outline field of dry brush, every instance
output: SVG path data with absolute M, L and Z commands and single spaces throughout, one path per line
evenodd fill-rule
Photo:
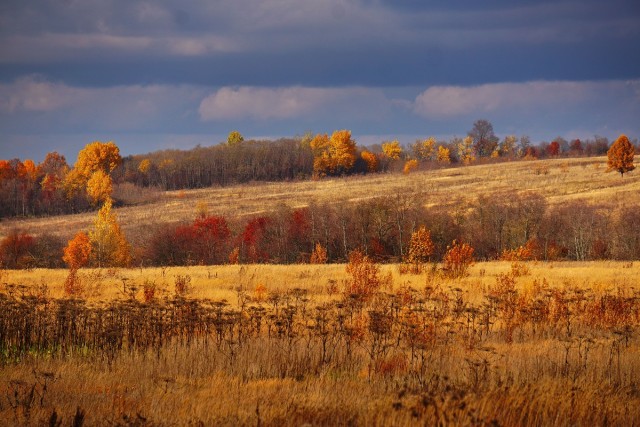
M 415 424 L 492 425 L 637 425 L 640 421 L 640 344 L 637 332 L 640 325 L 640 265 L 631 263 L 522 263 L 496 262 L 475 264 L 466 278 L 451 279 L 434 266 L 417 275 L 401 273 L 398 266 L 367 263 L 347 271 L 345 265 L 295 266 L 258 265 L 116 270 L 89 270 L 82 272 L 85 299 L 63 298 L 64 271 L 5 271 L 2 282 L 22 285 L 3 285 L 0 298 L 3 309 L 0 313 L 0 418 L 3 424 L 44 424 L 57 420 L 65 425 L 82 420 L 89 424 L 146 425 L 202 424 L 207 425 L 411 425 Z

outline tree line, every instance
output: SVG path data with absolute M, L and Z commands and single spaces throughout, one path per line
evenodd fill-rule
M 237 131 L 231 132 L 226 143 L 208 147 L 199 146 L 189 150 L 165 150 L 142 155 L 121 157 L 117 146 L 113 143 L 93 142 L 80 151 L 73 166 L 69 165 L 65 157 L 56 152 L 49 153 L 43 162 L 36 164 L 31 160 L 0 160 L 0 217 L 50 215 L 80 212 L 98 208 L 110 193 L 116 205 L 134 203 L 144 200 L 143 187 L 164 190 L 189 189 L 259 181 L 281 181 L 320 178 L 324 176 L 400 171 L 407 173 L 420 168 L 445 167 L 452 165 L 467 165 L 479 162 L 571 156 L 604 155 L 610 147 L 609 140 L 601 137 L 583 141 L 577 139 L 569 142 L 559 137 L 550 143 L 532 144 L 527 136 L 506 135 L 501 141 L 494 133 L 491 123 L 485 120 L 478 120 L 465 138 L 454 137 L 448 141 L 439 141 L 432 136 L 404 147 L 396 140 L 367 147 L 358 146 L 349 130 L 339 130 L 329 134 L 307 135 L 297 138 L 284 138 L 273 141 L 261 140 L 245 140 Z
M 15 230 L 0 242 L 0 260 L 5 268 L 61 267 L 63 254 L 76 265 L 102 267 L 132 265 L 209 265 L 235 263 L 282 263 L 345 262 L 353 251 L 357 250 L 379 262 L 410 262 L 412 240 L 422 230 L 428 232 L 429 241 L 421 244 L 430 249 L 424 258 L 433 262 L 441 262 L 454 241 L 471 245 L 476 260 L 513 259 L 534 260 L 640 260 L 640 212 L 633 206 L 621 206 L 614 209 L 578 201 L 550 207 L 542 196 L 534 193 L 483 196 L 466 206 L 424 207 L 421 196 L 408 189 L 394 195 L 370 199 L 350 205 L 311 204 L 307 207 L 294 209 L 284 206 L 270 213 L 249 218 L 227 218 L 200 212 L 191 222 L 172 224 L 148 224 L 125 238 L 109 203 L 105 203 L 85 236 L 65 242 L 54 236 L 31 236 L 27 232 Z

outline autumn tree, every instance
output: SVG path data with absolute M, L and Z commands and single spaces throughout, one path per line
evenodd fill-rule
M 121 163 L 122 159 L 117 145 L 111 141 L 106 143 L 96 141 L 86 145 L 78 154 L 78 157 L 73 169 L 66 175 L 64 185 L 69 200 L 83 190 L 87 191 L 89 199 L 94 203 L 103 200 L 110 196 L 111 192 L 107 195 L 104 193 L 110 188 L 110 173 Z M 88 186 L 91 180 L 91 187 Z M 108 181 L 105 176 L 109 177 Z
M 429 261 L 435 250 L 435 246 L 431 238 L 431 233 L 425 226 L 421 226 L 420 228 L 412 233 L 409 245 L 409 250 L 406 257 L 406 262 L 412 265 L 413 271 L 415 273 L 420 273 L 422 270 L 422 265 Z
M 117 217 L 112 211 L 112 203 L 109 198 L 101 208 L 94 222 L 94 226 L 89 235 L 92 247 L 91 257 L 94 264 L 99 267 L 118 267 L 130 265 L 131 257 L 131 249 L 117 221 Z
M 316 243 L 315 247 L 310 257 L 310 263 L 313 264 L 326 264 L 328 258 L 326 248 L 323 247 L 320 243 Z
M 382 150 L 384 154 L 388 159 L 392 160 L 396 160 L 400 159 L 403 153 L 400 144 L 398 140 L 394 140 L 394 141 L 382 143 Z
M 549 156 L 555 157 L 559 155 L 560 153 L 560 143 L 556 141 L 552 141 L 547 147 L 547 152 Z
M 244 138 L 239 131 L 235 130 L 230 132 L 227 138 L 227 144 L 230 145 L 236 145 L 243 142 Z
M 122 161 L 118 146 L 112 141 L 105 143 L 96 141 L 86 145 L 78 154 L 78 157 L 74 167 L 84 177 L 88 180 L 94 172 L 100 170 L 106 174 L 110 174 Z
M 352 139 L 350 130 L 338 130 L 333 133 L 330 138 L 325 134 L 316 135 L 310 143 L 310 146 L 314 154 L 314 172 L 316 175 L 339 174 L 347 173 L 353 168 L 356 158 L 356 142 Z
M 473 148 L 474 144 L 473 140 L 469 135 L 460 141 L 457 146 L 458 154 L 459 159 L 463 164 L 468 165 L 475 161 L 474 150 Z
M 622 134 L 617 139 L 611 146 L 607 152 L 608 160 L 608 166 L 607 171 L 611 171 L 614 170 L 620 173 L 623 178 L 625 172 L 629 172 L 635 169 L 634 162 L 634 155 L 635 149 L 626 135 Z
M 502 141 L 499 146 L 498 150 L 500 156 L 505 157 L 513 157 L 516 151 L 516 145 L 519 139 L 514 135 L 507 135 Z
M 441 144 L 438 148 L 437 155 L 437 159 L 438 163 L 446 164 L 450 164 L 451 163 L 450 152 L 449 148 L 446 147 L 442 145 Z
M 492 124 L 487 120 L 481 119 L 474 122 L 473 128 L 468 132 L 468 136 L 472 139 L 473 147 L 476 153 L 480 157 L 489 157 L 497 147 L 498 143 L 498 138 L 495 136 Z
M 468 243 L 460 243 L 454 240 L 451 246 L 449 246 L 443 260 L 443 271 L 448 277 L 457 278 L 465 276 L 469 267 L 473 264 L 473 257 L 474 249 Z
M 361 158 L 363 159 L 367 166 L 367 171 L 371 173 L 376 172 L 377 172 L 379 165 L 378 157 L 374 153 L 365 150 L 361 152 Z
M 92 248 L 89 236 L 84 232 L 78 232 L 73 239 L 69 240 L 67 245 L 64 249 L 63 261 L 66 263 L 70 270 L 77 270 L 87 265 L 90 258 Z
M 97 205 L 104 202 L 111 197 L 112 191 L 112 180 L 110 175 L 106 174 L 103 170 L 99 169 L 92 174 L 86 185 L 87 194 L 92 204 Z
M 35 240 L 32 236 L 23 231 L 17 230 L 12 230 L 0 243 L 0 267 L 3 267 L 11 269 L 19 269 L 31 266 L 33 264 L 34 258 L 32 253 L 35 246 Z
M 414 157 L 419 160 L 427 161 L 432 160 L 436 151 L 436 140 L 434 137 L 430 137 L 422 141 L 420 140 L 416 141 L 415 143 L 411 145 L 411 150 Z

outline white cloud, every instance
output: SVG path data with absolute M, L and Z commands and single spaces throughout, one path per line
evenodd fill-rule
M 335 112 L 344 109 L 349 110 L 350 115 L 357 116 L 363 109 L 372 114 L 377 114 L 381 111 L 390 107 L 391 103 L 379 90 L 359 87 L 341 88 L 319 88 L 295 86 L 289 87 L 272 88 L 243 86 L 238 88 L 223 87 L 202 100 L 199 109 L 200 117 L 204 120 L 218 120 L 248 118 L 263 120 L 268 119 L 286 119 L 305 116 L 321 111 L 331 110 Z
M 191 109 L 194 114 L 198 101 L 205 93 L 203 88 L 189 85 L 133 85 L 106 87 L 75 87 L 62 83 L 49 81 L 39 76 L 30 75 L 18 79 L 12 83 L 0 84 L 0 119 L 13 127 L 18 122 L 31 122 L 33 126 L 44 121 L 52 127 L 79 126 L 90 128 L 107 128 L 115 130 L 143 128 L 151 125 L 157 126 L 156 120 L 164 120 L 168 117 L 181 117 Z
M 435 118 L 450 117 L 471 114 L 487 113 L 514 110 L 533 110 L 542 108 L 553 109 L 576 104 L 582 102 L 598 93 L 620 86 L 622 82 L 578 82 L 535 81 L 520 83 L 500 83 L 466 87 L 462 86 L 434 86 L 427 89 L 416 97 L 414 105 L 414 112 L 421 116 Z

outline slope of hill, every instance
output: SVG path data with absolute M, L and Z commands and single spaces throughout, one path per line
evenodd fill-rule
M 582 200 L 590 203 L 610 206 L 627 205 L 640 205 L 640 174 L 631 173 L 622 178 L 617 172 L 606 173 L 606 158 L 601 157 L 508 162 L 414 172 L 408 175 L 394 173 L 324 179 L 312 181 L 246 184 L 220 188 L 164 192 L 158 200 L 144 205 L 123 207 L 116 209 L 124 231 L 133 231 L 143 224 L 171 223 L 194 219 L 197 204 L 206 204 L 209 213 L 231 218 L 254 215 L 276 209 L 280 206 L 301 207 L 311 203 L 344 204 L 379 197 L 394 197 L 400 194 L 415 197 L 427 206 L 461 206 L 484 195 L 535 192 L 545 197 L 549 205 L 559 205 L 569 201 Z M 0 224 L 0 236 L 6 235 L 10 229 L 19 228 L 36 235 L 47 232 L 67 238 L 79 230 L 89 227 L 96 213 L 87 213 L 51 217 L 3 220 Z

